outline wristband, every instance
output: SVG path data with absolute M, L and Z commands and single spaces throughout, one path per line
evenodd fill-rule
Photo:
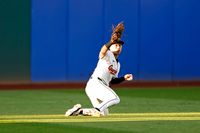
M 110 41 L 109 42 L 104 45 L 109 49 L 112 44 Z

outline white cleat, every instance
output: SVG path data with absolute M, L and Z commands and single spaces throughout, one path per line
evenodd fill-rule
M 97 109 L 93 108 L 88 108 L 90 109 L 83 109 L 83 115 L 87 116 L 100 117 L 101 115 L 101 114 Z
M 99 117 L 102 116 L 101 111 L 100 113 L 97 109 L 93 109 L 92 114 L 91 112 L 91 116 L 95 117 Z
M 78 115 L 79 109 L 81 109 L 81 104 L 77 104 L 73 106 L 73 108 L 67 110 L 65 114 L 65 116 L 74 116 Z

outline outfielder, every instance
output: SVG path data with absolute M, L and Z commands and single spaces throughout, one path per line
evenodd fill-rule
M 125 43 L 120 39 L 124 30 L 124 25 L 121 21 L 115 28 L 113 26 L 113 32 L 111 36 L 111 39 L 107 44 L 103 45 L 100 51 L 99 56 L 99 60 L 95 69 L 86 86 L 85 91 L 91 102 L 93 106 L 93 108 L 81 108 L 81 105 L 79 104 L 74 105 L 74 107 L 66 111 L 65 116 L 74 116 L 78 115 L 95 116 L 103 116 L 108 115 L 109 111 L 108 110 L 109 107 L 118 104 L 120 101 L 120 99 L 116 93 L 110 88 L 110 84 L 115 84 L 120 83 L 126 80 L 129 81 L 133 79 L 133 78 L 132 74 L 126 74 L 122 77 L 118 78 L 118 74 L 120 70 L 120 64 L 118 60 L 118 56 L 119 56 L 122 50 L 122 45 Z

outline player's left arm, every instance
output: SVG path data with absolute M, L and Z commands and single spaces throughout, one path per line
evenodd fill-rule
M 106 56 L 106 54 L 112 44 L 116 42 L 115 41 L 119 38 L 117 38 L 117 33 L 113 33 L 115 34 L 112 34 L 111 39 L 109 42 L 102 46 L 102 47 L 99 54 L 99 58 L 101 59 Z
M 113 78 L 110 83 L 113 84 L 118 84 L 124 81 L 129 81 L 133 80 L 133 75 L 131 74 L 126 74 L 122 77 L 118 78 Z
M 117 40 L 121 40 L 120 39 L 124 30 L 124 26 L 123 22 L 120 22 L 115 28 L 113 25 L 113 31 L 111 35 L 110 41 L 104 45 L 102 47 L 99 54 L 99 58 L 101 59 L 106 56 L 106 54 L 108 50 L 112 44 L 116 43 Z

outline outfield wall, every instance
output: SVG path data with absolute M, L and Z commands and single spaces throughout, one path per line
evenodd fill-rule
M 31 78 L 30 72 L 31 72 L 30 58 L 31 56 L 30 52 L 31 36 L 30 29 L 31 23 L 30 6 L 31 8 L 30 1 L 28 0 L 1 0 L 0 3 L 0 82 L 12 81 L 24 81 L 29 82 Z
M 116 24 L 121 21 L 125 21 L 125 32 L 123 38 L 125 42 L 121 56 L 119 57 L 121 62 L 121 70 L 120 74 L 133 73 L 137 81 L 161 81 L 190 80 L 200 80 L 200 63 L 199 59 L 200 55 L 200 15 L 199 0 L 151 0 L 151 3 L 147 0 L 54 0 L 24 0 L 17 2 L 13 0 L 9 0 L 9 2 L 2 2 L 1 15 L 4 21 L 0 21 L 0 25 L 6 27 L 0 34 L 4 38 L 0 40 L 1 45 L 0 48 L 1 55 L 0 78 L 1 81 L 5 79 L 10 81 L 17 80 L 30 80 L 33 82 L 61 82 L 87 80 L 95 67 L 98 57 L 98 53 L 103 43 L 109 40 L 112 24 Z

